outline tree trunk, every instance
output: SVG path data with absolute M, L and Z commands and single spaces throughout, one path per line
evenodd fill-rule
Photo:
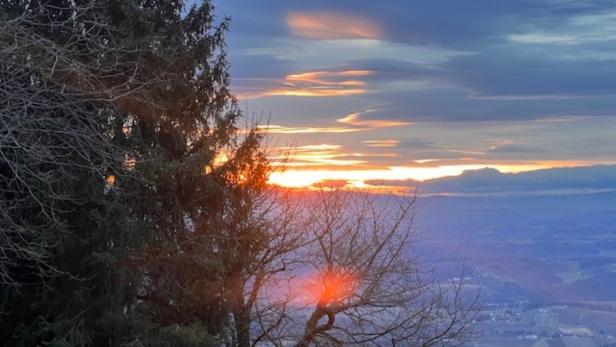
M 333 327 L 335 320 L 335 314 L 330 310 L 328 310 L 322 307 L 318 307 L 312 314 L 310 318 L 306 323 L 305 330 L 304 334 L 302 338 L 296 345 L 296 347 L 308 347 L 313 341 L 317 334 L 329 330 Z M 328 320 L 325 324 L 318 326 L 318 322 L 323 316 L 327 316 Z
M 234 310 L 234 319 L 237 337 L 237 347 L 250 347 L 250 312 L 244 305 L 240 305 L 237 309 Z

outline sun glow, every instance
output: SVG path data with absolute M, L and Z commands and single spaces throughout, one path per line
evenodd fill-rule
M 407 166 L 396 166 L 378 169 L 347 170 L 343 169 L 338 170 L 334 169 L 293 169 L 277 171 L 272 173 L 269 180 L 271 184 L 289 188 L 307 188 L 314 187 L 321 182 L 328 181 L 346 181 L 349 186 L 361 189 L 368 188 L 365 182 L 371 180 L 415 180 L 420 181 L 449 176 L 454 176 L 462 174 L 465 170 L 476 170 L 488 167 L 494 168 L 505 173 L 511 173 L 527 171 L 565 165 L 551 165 L 548 163 L 532 163 L 527 165 L 508 165 L 496 164 L 496 165 L 484 164 L 450 165 L 413 167 Z

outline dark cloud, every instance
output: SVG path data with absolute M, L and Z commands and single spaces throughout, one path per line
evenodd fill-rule
M 248 55 L 244 54 L 237 54 L 233 56 L 231 67 L 231 74 L 233 77 L 237 77 L 238 82 L 248 78 L 281 78 L 294 71 L 293 62 L 270 55 L 264 54 L 252 54 Z
M 561 98 L 543 97 L 539 95 L 535 98 L 477 98 L 472 91 L 449 87 L 443 87 L 416 91 L 379 93 L 370 96 L 376 105 L 383 105 L 370 116 L 374 118 L 384 117 L 415 122 L 435 121 L 439 122 L 448 121 L 472 121 L 527 120 L 557 118 L 568 116 L 616 116 L 616 98 L 610 96 L 600 97 L 589 96 L 585 97 L 567 97 Z
M 476 91 L 479 95 L 495 96 L 596 96 L 616 94 L 616 59 L 563 59 L 564 52 L 555 50 L 521 47 L 514 45 L 508 45 L 495 48 L 487 48 L 476 54 L 458 56 L 442 66 L 443 71 L 452 81 Z
M 286 75 L 314 69 L 341 70 L 350 69 L 375 71 L 364 79 L 368 83 L 367 94 L 358 96 L 362 104 L 378 109 L 370 115 L 370 119 L 394 119 L 413 121 L 521 120 L 577 115 L 586 116 L 611 116 L 616 108 L 616 48 L 605 42 L 612 34 L 609 30 L 602 36 L 602 26 L 611 25 L 606 20 L 577 25 L 574 20 L 615 12 L 613 1 L 527 0 L 478 0 L 468 1 L 450 0 L 412 1 L 402 0 L 383 2 L 349 0 L 279 1 L 218 0 L 218 12 L 230 15 L 233 20 L 230 38 L 232 71 L 235 86 L 250 91 L 283 82 Z M 383 40 L 410 46 L 434 47 L 459 53 L 431 63 L 418 64 L 403 48 L 397 56 L 395 49 L 382 57 L 369 59 L 355 59 L 352 50 L 344 60 L 328 61 L 328 51 L 323 51 L 323 62 L 316 67 L 284 57 L 285 51 L 297 51 L 305 41 L 295 37 L 295 45 L 285 46 L 278 40 L 293 37 L 284 20 L 289 13 L 307 13 L 318 11 L 367 17 L 383 26 Z M 572 37 L 575 42 L 556 44 L 550 42 L 550 35 Z M 511 35 L 534 35 L 547 35 L 545 44 L 535 37 L 513 40 Z M 256 53 L 261 47 L 279 47 L 275 54 Z M 299 110 L 293 113 L 302 114 L 306 110 Z M 425 83 L 419 89 L 417 83 Z
M 398 145 L 399 148 L 407 149 L 409 148 L 417 150 L 418 149 L 435 149 L 439 148 L 439 145 L 435 142 L 430 140 L 424 139 L 408 139 L 406 140 L 400 141 Z
M 374 119 L 397 119 L 411 121 L 517 120 L 561 117 L 566 116 L 614 116 L 616 108 L 616 60 L 606 60 L 594 61 L 566 59 L 549 56 L 549 51 L 538 54 L 518 52 L 511 48 L 503 49 L 490 49 L 477 54 L 459 56 L 439 66 L 430 66 L 393 59 L 379 59 L 348 61 L 343 68 L 375 71 L 365 79 L 369 84 L 370 93 L 362 98 L 372 101 L 377 110 L 370 115 Z M 406 90 L 378 90 L 385 83 L 392 82 L 425 83 L 425 87 Z
M 356 69 L 369 70 L 375 72 L 366 80 L 375 82 L 404 80 L 426 80 L 435 81 L 439 80 L 446 81 L 444 70 L 438 66 L 415 63 L 397 59 L 387 58 L 381 58 L 378 59 L 350 60 L 346 62 L 342 66 L 347 69 L 351 68 Z

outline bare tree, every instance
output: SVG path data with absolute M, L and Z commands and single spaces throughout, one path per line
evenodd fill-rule
M 375 345 L 392 344 L 425 346 L 463 341 L 470 336 L 472 320 L 477 311 L 477 295 L 464 296 L 462 280 L 452 282 L 448 285 L 439 284 L 428 270 L 421 267 L 413 255 L 413 247 L 416 240 L 413 224 L 415 199 L 336 190 L 332 191 L 323 190 L 294 198 L 301 201 L 301 213 L 294 215 L 294 219 L 303 221 L 297 225 L 301 230 L 286 230 L 287 233 L 301 233 L 304 244 L 291 250 L 297 266 L 270 278 L 276 280 L 253 306 L 253 332 L 260 332 L 259 339 L 253 338 L 253 346 L 263 340 L 275 345 L 288 345 L 293 340 L 297 346 L 324 345 Z M 254 322 L 269 321 L 267 329 Z
M 307 260 L 317 280 L 316 285 L 312 287 L 313 303 L 312 311 L 304 326 L 304 332 L 296 345 L 304 347 L 312 344 L 397 345 L 428 346 L 445 342 L 462 341 L 469 336 L 471 322 L 476 312 L 476 295 L 464 302 L 462 280 L 444 286 L 434 281 L 429 272 L 421 268 L 413 254 L 413 246 L 416 241 L 413 225 L 416 198 L 376 195 L 339 191 L 317 193 L 308 204 L 311 217 L 310 231 L 316 240 Z
M 234 319 L 239 338 L 235 346 L 273 345 L 293 345 L 305 347 L 313 345 L 397 345 L 429 346 L 439 344 L 454 344 L 465 341 L 472 335 L 472 322 L 478 309 L 476 292 L 464 291 L 463 278 L 444 284 L 438 282 L 430 270 L 422 267 L 414 253 L 417 238 L 413 225 L 415 213 L 415 197 L 384 196 L 338 190 L 324 189 L 318 192 L 300 193 L 284 196 L 285 205 L 279 203 L 274 209 L 262 209 L 259 219 L 270 233 L 270 248 L 265 247 L 259 258 L 253 259 L 253 266 L 243 279 L 244 299 Z M 249 338 L 238 330 L 250 328 Z M 271 206 L 278 196 L 266 205 Z
M 264 192 L 254 192 L 248 222 L 251 226 L 260 230 L 261 240 L 243 240 L 254 245 L 253 253 L 237 255 L 242 258 L 243 266 L 238 268 L 232 276 L 228 288 L 232 308 L 234 332 L 233 345 L 242 346 L 255 346 L 271 339 L 272 334 L 287 324 L 287 304 L 290 300 L 288 287 L 291 274 L 300 265 L 299 250 L 310 242 L 310 237 L 304 233 L 306 220 L 302 217 L 301 200 L 296 193 L 271 187 Z M 282 295 L 284 299 L 275 301 L 263 300 L 263 296 L 275 289 L 278 295 Z M 283 290 L 277 290 L 281 286 Z

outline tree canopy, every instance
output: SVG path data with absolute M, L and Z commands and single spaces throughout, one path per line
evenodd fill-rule
M 237 253 L 251 250 L 244 237 L 252 232 L 249 226 L 241 226 L 251 192 L 264 188 L 268 164 L 259 148 L 261 134 L 253 130 L 239 132 L 237 124 L 242 114 L 229 90 L 230 80 L 224 40 L 228 19 L 216 20 L 210 2 L 188 7 L 181 1 L 0 1 L 0 59 L 2 79 L 0 115 L 1 227 L 0 277 L 3 284 L 2 340 L 25 345 L 44 343 L 76 345 L 105 345 L 112 339 L 114 344 L 171 339 L 195 339 L 220 333 L 227 316 L 224 280 L 237 261 Z M 173 327 L 194 327 L 193 332 L 183 332 Z M 236 229 L 241 235 L 235 238 L 227 231 Z

